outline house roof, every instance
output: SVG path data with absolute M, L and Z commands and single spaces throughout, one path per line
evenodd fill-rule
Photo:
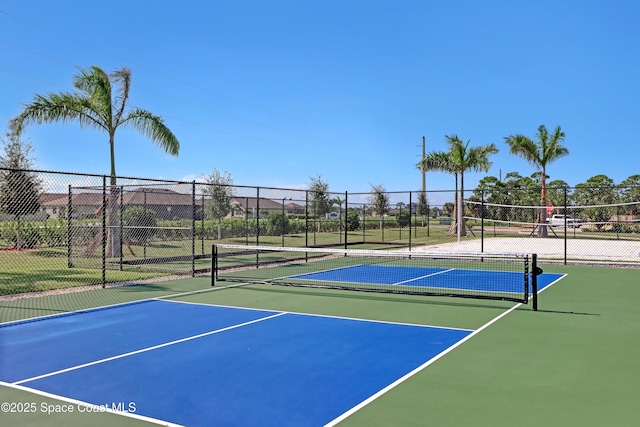
M 243 208 L 248 209 L 254 209 L 258 207 L 258 199 L 259 201 L 259 208 L 269 210 L 282 209 L 283 205 L 281 203 L 274 201 L 270 199 L 263 198 L 249 197 L 234 197 L 233 200 L 234 202 Z
M 132 191 L 125 191 L 122 202 L 125 205 L 150 205 L 181 206 L 190 206 L 193 202 L 191 194 L 179 193 L 172 190 L 153 188 L 145 188 Z M 79 206 L 101 206 L 103 202 L 103 194 L 97 193 L 78 193 L 72 194 L 72 205 Z M 43 206 L 63 206 L 68 204 L 68 194 L 60 193 L 43 193 L 40 199 Z M 196 196 L 195 205 L 202 205 L 202 201 L 201 197 Z
M 186 193 L 180 193 L 172 190 L 160 188 L 140 188 L 132 190 L 125 190 L 123 197 L 123 204 L 140 206 L 145 204 L 159 206 L 188 206 L 192 205 L 192 194 Z M 283 209 L 282 203 L 267 198 L 245 197 L 241 197 L 235 196 L 232 201 L 243 208 L 250 209 L 255 209 L 258 205 L 258 199 L 260 209 L 270 210 Z M 103 201 L 103 196 L 101 192 L 89 193 L 85 192 L 72 194 L 72 205 L 77 206 L 89 206 L 98 207 L 102 205 Z M 43 193 L 41 196 L 41 202 L 43 206 L 53 207 L 66 206 L 68 202 L 68 194 L 62 193 Z M 294 203 L 288 203 L 283 206 L 287 209 L 304 209 L 304 206 Z M 202 197 L 197 195 L 195 199 L 195 204 L 200 207 L 203 202 Z
M 294 203 L 287 203 L 289 204 L 285 204 L 285 209 L 292 210 L 303 210 L 305 207 L 306 206 Z

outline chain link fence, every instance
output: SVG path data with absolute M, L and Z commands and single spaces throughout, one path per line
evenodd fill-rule
M 502 188 L 465 191 L 463 198 L 456 198 L 455 191 L 351 192 L 316 192 L 305 189 L 289 189 L 117 177 L 113 182 L 109 176 L 45 171 L 0 169 L 0 296 L 84 286 L 99 286 L 146 281 L 170 276 L 189 277 L 209 273 L 212 242 L 294 247 L 394 248 L 406 250 L 537 253 L 542 261 L 571 263 L 599 263 L 640 267 L 640 189 L 636 187 L 622 188 L 547 188 L 547 205 L 540 206 L 541 188 Z

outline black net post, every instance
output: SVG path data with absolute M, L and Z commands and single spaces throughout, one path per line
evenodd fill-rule
M 543 270 L 538 267 L 537 260 L 537 254 L 532 254 L 532 272 L 531 276 L 532 292 L 532 309 L 536 312 L 538 309 L 538 275 L 542 274 Z

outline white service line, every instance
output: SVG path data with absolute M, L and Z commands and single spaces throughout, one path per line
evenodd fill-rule
M 42 320 L 46 320 L 52 318 L 62 317 L 77 314 L 81 314 L 89 312 L 101 310 L 142 303 L 157 300 L 162 300 L 166 298 L 172 298 L 213 291 L 225 289 L 239 286 L 239 283 L 226 286 L 218 287 L 211 287 L 204 289 L 192 291 L 188 291 L 162 296 L 146 298 L 138 300 L 129 301 L 102 306 L 90 307 L 71 311 L 33 317 L 3 322 L 0 323 L 0 327 L 11 326 L 19 324 Z M 90 293 L 94 291 L 86 291 Z
M 286 312 L 281 312 L 276 314 L 223 328 L 169 342 L 122 354 L 67 368 L 53 372 L 15 382 L 11 384 L 17 385 L 36 380 L 75 370 L 102 363 L 157 349 L 211 335 L 230 330 L 267 320 L 287 314 Z
M 456 269 L 452 268 L 450 269 L 444 270 L 432 273 L 418 277 L 409 279 L 404 281 L 394 283 L 391 285 L 399 285 L 415 281 L 434 276 L 453 271 Z

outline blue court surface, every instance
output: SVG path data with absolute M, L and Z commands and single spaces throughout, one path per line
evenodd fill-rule
M 483 270 L 448 269 L 435 267 L 420 267 L 369 265 L 365 264 L 345 267 L 292 276 L 289 277 L 304 280 L 343 283 L 392 285 L 400 287 L 405 286 L 440 289 L 453 289 L 473 291 L 515 293 L 522 293 L 524 288 L 524 272 L 518 272 Z M 544 273 L 538 276 L 538 291 L 559 279 L 563 275 Z
M 322 426 L 340 416 L 376 393 L 425 364 L 471 334 L 469 330 L 402 324 L 157 300 L 86 311 L 32 321 L 10 323 L 0 326 L 0 381 L 95 405 L 134 404 L 135 415 L 187 426 Z

